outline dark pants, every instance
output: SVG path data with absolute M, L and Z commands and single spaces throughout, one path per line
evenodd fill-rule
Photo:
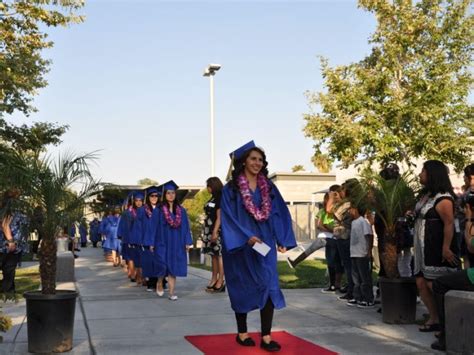
M 432 285 L 433 289 L 433 292 L 437 307 L 438 310 L 439 320 L 442 332 L 442 338 L 440 338 L 440 341 L 444 341 L 445 317 L 444 296 L 448 291 L 453 290 L 470 291 L 474 291 L 474 285 L 470 281 L 467 274 L 467 270 L 463 270 L 442 276 L 434 280 Z
M 261 337 L 272 334 L 271 333 L 272 322 L 274 310 L 274 306 L 270 298 L 268 298 L 267 302 L 263 309 L 260 310 L 261 324 Z M 247 313 L 234 313 L 237 321 L 238 333 L 247 333 Z
M 342 263 L 344 267 L 348 283 L 347 292 L 351 297 L 352 295 L 354 284 L 352 278 L 352 264 L 350 254 L 350 239 L 336 239 L 337 247 Z
M 11 293 L 15 292 L 15 284 L 14 282 L 15 278 L 15 274 L 16 268 L 20 260 L 21 253 L 0 253 L 0 267 L 3 275 L 3 279 L 1 282 L 1 289 L 2 293 L 6 294 L 7 293 Z
M 157 284 L 158 278 L 156 277 L 150 277 L 149 279 L 148 277 L 147 284 L 147 288 L 151 289 L 155 289 Z
M 373 302 L 374 300 L 371 272 L 370 261 L 369 257 L 352 257 L 352 278 L 354 283 L 353 292 L 353 298 L 358 301 Z
M 335 286 L 336 274 L 343 274 L 343 269 L 341 261 L 337 247 L 337 243 L 336 239 L 332 239 L 328 238 L 327 240 L 326 238 L 325 255 L 330 281 L 330 286 Z

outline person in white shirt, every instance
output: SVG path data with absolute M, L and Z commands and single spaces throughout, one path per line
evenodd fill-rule
M 374 298 L 372 286 L 371 264 L 373 240 L 373 235 L 372 228 L 368 220 L 364 217 L 366 209 L 360 206 L 356 206 L 352 204 L 350 209 L 350 213 L 353 218 L 351 226 L 350 247 L 350 252 L 352 267 L 352 276 L 354 284 L 353 293 L 353 298 L 346 303 L 350 306 L 356 306 L 360 308 L 370 308 L 374 307 Z

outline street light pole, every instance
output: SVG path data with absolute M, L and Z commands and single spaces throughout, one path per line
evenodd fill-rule
M 210 78 L 210 130 L 211 152 L 211 176 L 214 177 L 215 175 L 215 152 L 214 125 L 214 75 L 211 75 Z
M 203 76 L 210 78 L 210 131 L 211 153 L 211 176 L 215 176 L 215 158 L 214 123 L 215 119 L 214 118 L 214 80 L 213 78 L 216 72 L 221 68 L 221 64 L 210 64 L 205 68 Z

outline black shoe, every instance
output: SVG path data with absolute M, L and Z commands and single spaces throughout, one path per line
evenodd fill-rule
M 338 297 L 339 300 L 347 302 L 348 301 L 354 298 L 353 297 L 353 296 L 348 293 L 347 293 L 343 295 Z
M 335 286 L 332 285 L 328 287 L 329 288 L 323 289 L 320 291 L 323 293 L 330 293 L 335 294 L 337 290 L 335 287 Z
M 271 352 L 276 352 L 281 350 L 281 348 L 280 344 L 272 340 L 270 343 L 266 343 L 262 340 L 260 344 L 260 347 L 265 350 Z
M 341 287 L 338 292 L 342 294 L 346 294 L 348 290 L 348 288 L 346 285 L 345 287 Z
M 136 282 L 136 279 L 132 278 L 131 277 L 130 282 Z
M 75 259 L 79 257 L 77 254 L 73 254 L 73 255 Z
M 431 348 L 435 350 L 444 351 L 446 351 L 446 345 L 443 341 L 437 340 L 431 344 Z
M 251 346 L 255 346 L 256 345 L 253 339 L 249 337 L 243 340 L 242 341 L 237 333 L 236 339 L 237 343 L 242 346 L 247 346 L 247 347 Z
M 212 293 L 226 292 L 225 291 L 225 287 L 226 289 L 225 283 L 223 283 L 220 288 L 217 288 L 215 285 L 212 289 Z
M 207 288 L 205 289 L 210 290 L 214 289 L 215 284 L 216 286 L 217 281 L 212 284 L 205 287 Z

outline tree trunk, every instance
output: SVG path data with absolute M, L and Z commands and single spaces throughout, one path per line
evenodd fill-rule
M 384 245 L 384 250 L 382 260 L 385 272 L 387 277 L 391 279 L 397 278 L 399 277 L 398 266 L 398 255 L 396 241 L 392 236 L 385 236 Z
M 40 274 L 42 289 L 42 294 L 56 294 L 56 270 L 57 248 L 56 241 L 53 237 L 51 241 L 50 238 L 43 238 L 41 246 L 41 252 L 39 253 L 40 269 Z

